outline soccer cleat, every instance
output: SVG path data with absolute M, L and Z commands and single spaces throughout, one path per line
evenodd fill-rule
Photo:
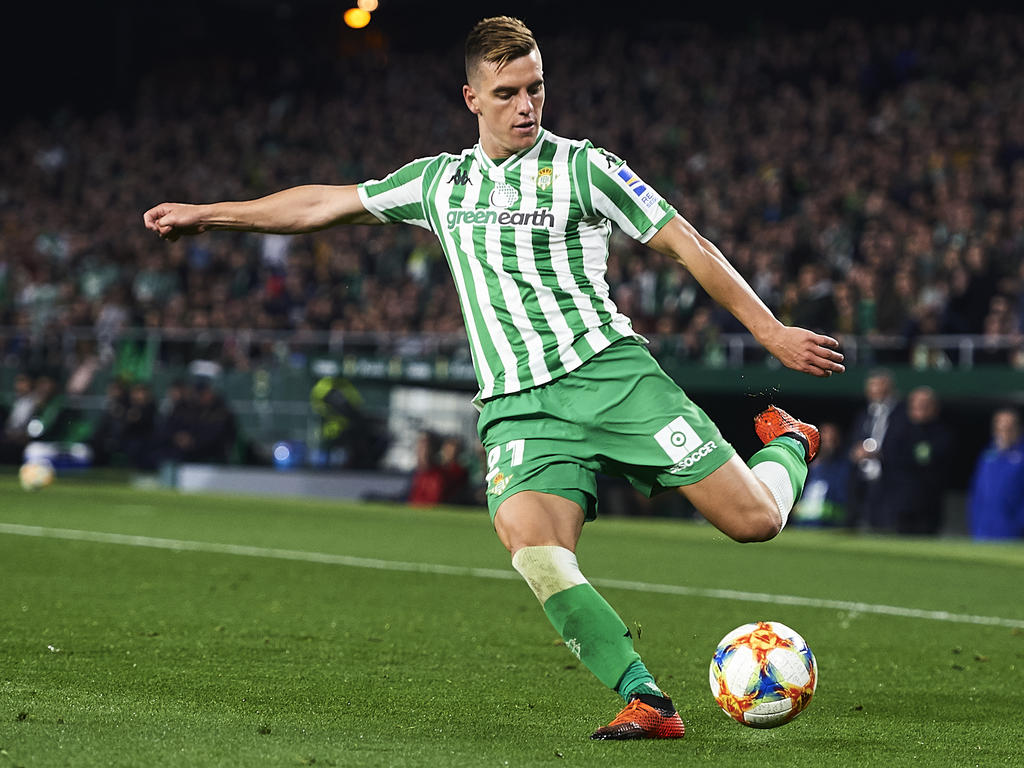
M 674 706 L 669 698 L 647 694 L 639 694 L 634 696 L 612 722 L 598 729 L 590 737 L 595 740 L 671 739 L 682 738 L 685 733 L 685 726 Z
M 786 435 L 797 439 L 804 447 L 806 463 L 810 463 L 817 455 L 820 445 L 820 434 L 816 426 L 797 420 L 785 411 L 775 406 L 770 406 L 755 417 L 755 430 L 759 439 L 765 444 L 781 436 Z

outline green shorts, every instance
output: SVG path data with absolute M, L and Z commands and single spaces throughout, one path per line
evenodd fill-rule
M 556 494 L 576 502 L 583 508 L 587 521 L 597 517 L 597 472 L 623 477 L 647 496 L 701 480 L 730 459 L 736 452 L 709 418 L 658 365 L 644 345 L 631 339 L 613 344 L 574 371 L 542 386 L 484 401 L 477 428 L 487 455 L 487 500 L 492 520 L 501 502 L 518 491 L 530 490 Z

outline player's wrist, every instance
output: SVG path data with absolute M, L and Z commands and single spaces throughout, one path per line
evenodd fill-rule
M 748 328 L 754 337 L 762 346 L 769 347 L 780 339 L 786 328 L 784 324 L 776 318 L 770 317 L 751 323 Z
M 195 227 L 201 231 L 231 229 L 243 229 L 247 224 L 242 215 L 242 211 L 238 210 L 238 204 L 230 203 L 198 204 L 193 212 Z

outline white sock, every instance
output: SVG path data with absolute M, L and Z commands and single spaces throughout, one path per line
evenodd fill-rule
M 755 465 L 751 470 L 755 476 L 767 486 L 773 497 L 779 510 L 783 527 L 785 527 L 795 502 L 795 497 L 791 479 L 787 470 L 781 463 L 770 461 L 765 461 Z
M 512 559 L 513 566 L 525 579 L 542 605 L 552 595 L 577 585 L 587 583 L 579 568 L 576 556 L 571 550 L 558 546 L 532 546 L 519 549 Z

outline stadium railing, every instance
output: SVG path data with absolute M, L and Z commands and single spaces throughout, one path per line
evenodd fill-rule
M 103 410 L 107 383 L 114 377 L 150 383 L 158 399 L 173 380 L 195 373 L 213 374 L 246 432 L 260 443 L 307 437 L 317 422 L 309 403 L 312 384 L 326 376 L 341 376 L 357 384 L 370 412 L 386 415 L 391 391 L 397 385 L 474 392 L 476 380 L 465 334 L 370 333 L 239 329 L 124 328 L 114 333 L 98 334 L 95 328 L 51 328 L 35 334 L 23 328 L 0 327 L 0 407 L 10 406 L 11 381 L 18 370 L 36 368 L 41 360 L 72 360 L 85 349 L 102 361 L 86 390 L 66 394 L 67 405 L 90 420 Z M 945 397 L 1024 402 L 1024 345 L 1020 337 L 964 335 L 841 337 L 849 371 L 823 388 L 820 380 L 784 369 L 747 334 L 711 334 L 695 349 L 686 347 L 682 336 L 651 336 L 651 349 L 666 370 L 692 393 L 717 395 L 782 389 L 787 395 L 859 399 L 867 371 L 883 365 L 895 370 L 904 390 L 925 382 Z M 63 370 L 64 384 L 74 371 Z
M 206 359 L 218 344 L 217 354 L 225 359 L 242 354 L 255 365 L 290 365 L 301 359 L 365 355 L 372 358 L 393 358 L 410 359 L 444 357 L 455 360 L 470 360 L 469 346 L 464 333 L 412 333 L 244 329 L 124 328 L 108 334 L 89 327 L 48 328 L 40 330 L 0 326 L 0 354 L 7 363 L 47 345 L 57 343 L 65 354 L 72 354 L 82 340 L 116 353 L 127 344 L 152 345 L 152 355 L 161 361 Z M 909 337 L 900 335 L 839 336 L 848 365 L 876 365 L 879 361 L 937 370 L 965 369 L 992 364 L 1024 368 L 1024 335 L 998 335 L 940 334 Z M 664 336 L 648 333 L 654 353 L 667 353 L 715 367 L 736 367 L 767 362 L 765 352 L 748 333 L 707 333 L 696 351 L 685 348 L 682 335 Z

